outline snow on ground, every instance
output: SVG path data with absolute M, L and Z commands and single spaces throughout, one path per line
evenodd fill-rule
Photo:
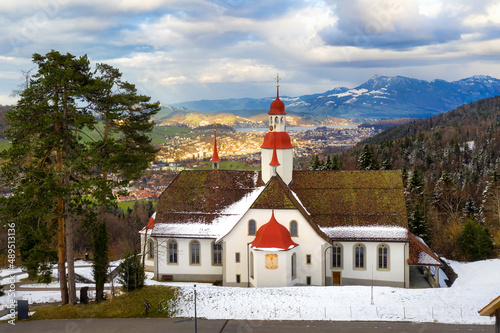
M 197 301 L 197 316 L 209 319 L 290 320 L 393 321 L 433 322 L 467 324 L 493 324 L 494 319 L 480 316 L 477 312 L 500 294 L 500 284 L 497 280 L 500 275 L 500 259 L 469 263 L 449 262 L 459 276 L 451 288 L 419 289 L 411 289 L 384 287 L 373 287 L 373 305 L 370 286 L 260 288 L 217 287 L 207 283 L 196 283 Z M 194 316 L 193 283 L 173 282 L 159 282 L 152 280 L 152 274 L 148 273 L 146 284 L 174 286 L 180 288 L 181 298 L 177 305 L 178 317 L 190 317 Z M 23 291 L 20 286 L 16 292 L 16 299 L 28 299 L 29 303 L 51 302 L 60 300 L 60 291 Z M 4 270 L 0 277 L 6 283 L 9 276 Z M 0 298 L 0 304 L 7 304 L 7 295 Z M 57 289 L 57 283 L 43 286 Z M 87 284 L 77 284 L 79 288 Z M 77 272 L 84 268 L 76 267 Z M 23 288 L 35 287 L 30 285 Z

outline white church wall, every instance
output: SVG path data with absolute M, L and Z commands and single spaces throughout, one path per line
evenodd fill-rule
M 158 270 L 158 279 L 162 279 L 162 275 L 171 275 L 174 281 L 211 281 L 222 280 L 222 265 L 213 265 L 212 253 L 213 255 L 212 245 L 215 239 L 201 239 L 179 238 L 158 238 L 158 256 L 157 260 Z M 200 242 L 200 264 L 191 264 L 190 253 L 190 246 L 193 241 Z M 177 242 L 177 263 L 168 263 L 168 240 L 172 240 Z
M 324 249 L 328 244 L 324 239 L 320 237 L 304 218 L 298 210 L 286 209 L 274 210 L 276 220 L 290 231 L 290 222 L 294 220 L 297 221 L 298 231 L 298 236 L 291 239 L 296 243 L 300 245 L 293 250 L 297 253 L 297 278 L 294 283 L 303 285 L 307 284 L 307 277 L 310 277 L 311 285 L 323 285 L 324 263 L 323 259 L 324 255 Z M 235 226 L 228 235 L 224 236 L 224 255 L 225 259 L 224 276 L 224 285 L 233 286 L 248 286 L 248 263 L 249 257 L 248 244 L 255 239 L 255 235 L 248 235 L 248 221 L 252 219 L 256 221 L 256 230 L 269 221 L 272 213 L 272 209 L 250 209 Z M 235 253 L 240 253 L 240 263 L 235 263 Z M 311 255 L 311 262 L 307 265 L 307 255 Z M 240 274 L 240 284 L 236 283 L 236 276 Z
M 409 278 L 407 261 L 408 257 L 407 244 L 403 242 L 371 242 L 362 241 L 358 242 L 340 242 L 342 245 L 342 269 L 331 268 L 332 271 L 341 271 L 341 281 L 342 285 L 370 285 L 373 277 L 374 285 L 382 285 L 398 287 L 405 287 Z M 388 269 L 378 269 L 378 246 L 382 244 L 388 245 L 389 250 Z M 362 243 L 366 248 L 364 268 L 355 268 L 355 246 Z M 331 267 L 331 250 L 327 250 L 329 263 Z
M 277 172 L 286 184 L 290 183 L 292 179 L 293 167 L 293 149 L 277 149 L 277 154 L 278 160 L 280 164 L 277 168 Z M 262 178 L 265 183 L 269 181 L 272 176 L 272 167 L 268 164 L 272 161 L 273 149 L 262 148 L 261 153 L 261 161 Z
M 294 249 L 287 251 L 263 251 L 253 250 L 254 258 L 254 278 L 252 282 L 254 287 L 276 287 L 291 286 L 296 283 L 296 279 L 292 280 L 291 273 L 291 257 L 293 253 L 295 253 Z M 269 259 L 265 256 L 274 256 L 274 261 L 270 267 Z

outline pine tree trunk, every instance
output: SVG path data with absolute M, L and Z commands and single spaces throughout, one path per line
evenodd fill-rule
M 58 246 L 57 244 L 58 252 L 58 267 L 59 279 L 61 294 L 61 301 L 63 305 L 68 304 L 68 289 L 66 276 L 65 257 L 65 222 L 63 216 L 63 203 L 62 198 L 58 198 Z
M 73 219 L 70 217 L 68 217 L 66 227 L 66 243 L 68 274 L 68 282 L 69 304 L 73 305 L 77 303 L 76 292 L 76 286 L 74 264 L 74 234 Z

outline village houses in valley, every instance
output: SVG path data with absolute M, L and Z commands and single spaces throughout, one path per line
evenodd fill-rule
M 159 280 L 188 281 L 221 281 L 223 286 L 262 287 L 352 285 L 378 285 L 400 287 L 410 287 L 410 271 L 418 267 L 426 269 L 430 278 L 436 285 L 439 259 L 422 240 L 409 232 L 401 172 L 392 170 L 372 171 L 293 171 L 293 146 L 286 130 L 286 115 L 284 103 L 279 99 L 279 83 L 276 98 L 271 104 L 269 113 L 269 132 L 265 135 L 261 149 L 261 171 L 220 170 L 215 136 L 211 170 L 187 170 L 180 172 L 160 197 L 155 215 L 141 232 L 146 256 L 146 268 L 154 273 L 154 277 Z

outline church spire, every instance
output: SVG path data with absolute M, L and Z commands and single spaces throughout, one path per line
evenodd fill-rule
M 219 165 L 220 159 L 218 155 L 217 145 L 216 136 L 216 124 L 213 125 L 214 129 L 214 146 L 213 155 L 211 160 L 212 164 L 212 169 L 214 170 L 215 168 L 219 169 Z

